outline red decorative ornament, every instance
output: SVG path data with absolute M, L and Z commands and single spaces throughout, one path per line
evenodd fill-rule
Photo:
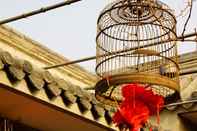
M 113 117 L 113 122 L 118 126 L 125 124 L 129 127 L 131 131 L 139 131 L 140 128 L 146 123 L 150 116 L 155 115 L 157 115 L 158 121 L 159 123 L 159 113 L 162 108 L 164 104 L 164 100 L 162 96 L 155 94 L 154 94 L 152 90 L 144 87 L 144 86 L 137 84 L 129 84 L 124 86 L 123 85 L 122 90 L 123 100 L 118 109 L 118 110 Z

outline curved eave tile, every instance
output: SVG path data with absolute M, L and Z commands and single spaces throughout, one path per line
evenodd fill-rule
M 111 120 L 112 114 L 109 108 L 105 109 L 100 103 L 98 103 L 93 95 L 70 83 L 59 78 L 52 76 L 50 72 L 40 69 L 35 69 L 33 65 L 27 61 L 23 60 L 19 60 L 12 57 L 9 52 L 0 51 L 0 83 L 10 87 L 11 88 L 22 92 L 31 96 L 60 108 L 64 110 L 69 111 L 78 115 L 82 117 L 96 122 L 104 126 L 108 127 L 112 129 L 117 129 L 111 124 Z

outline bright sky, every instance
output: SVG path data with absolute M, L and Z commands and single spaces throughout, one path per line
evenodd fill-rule
M 51 11 L 47 13 L 31 17 L 8 24 L 10 26 L 22 33 L 37 41 L 41 43 L 47 47 L 59 53 L 72 60 L 81 58 L 89 56 L 94 56 L 96 52 L 95 48 L 96 46 L 95 42 L 96 30 L 96 24 L 97 18 L 100 12 L 105 6 L 108 3 L 113 0 L 82 0 L 82 1 L 69 6 L 62 7 L 58 9 Z M 60 2 L 64 0 L 2 0 L 0 6 L 0 19 L 9 18 L 7 17 L 13 16 L 33 10 Z M 176 10 L 184 7 L 182 5 L 186 5 L 185 0 L 161 0 L 172 8 Z M 196 17 L 197 7 L 197 1 L 194 6 L 192 17 L 189 24 L 188 32 L 193 31 L 195 27 L 197 27 Z M 179 51 L 181 53 L 185 52 L 194 51 L 196 47 L 195 44 L 190 44 L 186 43 L 186 44 L 180 46 Z M 95 65 L 95 61 L 91 61 L 89 62 L 81 63 L 81 65 L 90 71 L 94 72 Z M 179 30 L 181 30 L 183 26 L 178 20 L 179 24 L 178 25 Z

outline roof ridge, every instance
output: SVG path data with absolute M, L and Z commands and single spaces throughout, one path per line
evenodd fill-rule
M 6 26 L 2 25 L 4 26 L 0 26 L 1 32 L 4 36 L 14 40 L 15 42 L 10 43 L 9 46 L 13 46 L 18 49 L 19 48 L 21 49 L 19 50 L 26 53 L 24 54 L 29 53 L 27 54 L 34 57 L 37 59 L 38 56 L 40 60 L 41 58 L 42 60 L 42 61 L 46 63 L 47 66 L 52 65 L 62 63 L 69 60 L 58 53 L 57 53 L 46 47 L 38 42 L 34 40 L 33 40 L 25 35 L 16 31 L 16 30 L 11 28 L 11 27 Z M 82 67 L 76 64 L 71 65 L 66 67 L 56 69 L 61 71 L 60 72 L 70 71 L 68 70 L 73 67 L 74 67 L 76 71 L 73 72 L 77 73 L 81 72 L 81 73 L 77 75 L 80 76 L 85 79 L 89 78 L 89 81 L 96 81 L 96 76 L 90 72 L 86 70 Z M 28 47 L 31 46 L 31 48 Z M 40 53 L 39 54 L 39 55 L 36 54 Z M 26 41 L 28 42 L 23 42 Z M 17 44 L 20 43 L 22 44 Z M 29 44 L 30 43 L 32 44 Z

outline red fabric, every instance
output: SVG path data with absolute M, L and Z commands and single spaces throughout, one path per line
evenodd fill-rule
M 151 115 L 159 115 L 159 113 L 162 108 L 164 104 L 164 100 L 163 97 L 155 94 L 150 89 L 148 90 L 142 86 L 137 84 L 129 84 L 122 87 L 122 94 L 124 98 L 118 110 L 113 117 L 113 122 L 118 126 L 122 124 L 125 124 L 129 126 L 131 131 L 138 131 L 147 121 Z M 159 116 L 156 117 L 159 118 L 159 117 Z M 159 121 L 159 119 L 158 119 L 158 123 Z

